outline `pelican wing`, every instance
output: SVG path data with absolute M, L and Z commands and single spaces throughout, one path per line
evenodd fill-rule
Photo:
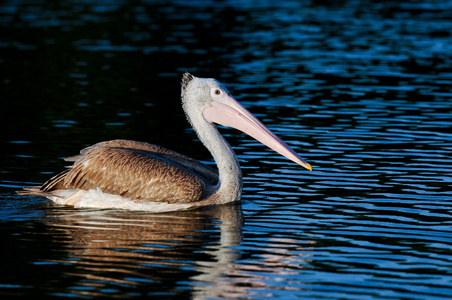
M 52 178 L 41 187 L 41 191 L 46 192 L 63 189 L 78 189 L 87 190 L 100 188 L 103 192 L 124 197 L 140 202 L 148 202 L 189 203 L 202 199 L 205 188 L 218 178 L 215 171 L 195 160 L 158 146 L 139 142 L 118 140 L 95 144 L 82 150 L 81 154 L 67 159 L 69 161 L 74 161 L 72 168 L 61 173 Z
M 65 160 L 74 162 L 82 156 L 93 149 L 101 147 L 113 147 L 130 149 L 143 150 L 157 155 L 163 158 L 181 166 L 188 170 L 193 172 L 212 185 L 216 185 L 218 181 L 218 172 L 214 169 L 202 163 L 197 160 L 179 153 L 154 144 L 130 140 L 122 140 L 118 139 L 98 143 L 83 149 L 79 152 L 82 154 L 75 156 L 66 158 Z

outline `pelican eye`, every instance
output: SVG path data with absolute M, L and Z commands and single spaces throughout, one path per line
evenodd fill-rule
M 214 92 L 215 95 L 220 95 L 221 93 L 222 92 L 218 89 L 217 88 Z

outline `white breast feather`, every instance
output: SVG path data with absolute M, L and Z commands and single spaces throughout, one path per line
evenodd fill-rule
M 137 203 L 129 199 L 124 198 L 120 196 L 105 193 L 100 188 L 92 189 L 87 191 L 75 189 L 54 191 L 55 197 L 47 197 L 58 204 L 73 206 L 77 208 L 115 208 L 144 211 L 157 212 L 165 212 L 182 210 L 186 210 L 195 205 L 192 204 L 171 204 L 164 202 L 159 202 Z

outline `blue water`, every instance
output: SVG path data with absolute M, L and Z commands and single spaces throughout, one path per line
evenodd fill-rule
M 452 294 L 452 1 L 444 1 L 228 1 L 13 1 L 0 3 L 0 229 L 1 235 L 0 296 L 108 298 L 131 298 L 145 296 L 160 299 L 449 299 Z M 214 77 L 225 83 L 233 95 L 313 166 L 314 171 L 308 172 L 237 131 L 220 128 L 240 160 L 244 176 L 242 204 L 163 214 L 114 210 L 77 209 L 57 206 L 41 198 L 20 197 L 13 192 L 25 186 L 40 184 L 64 167 L 63 157 L 74 155 L 85 146 L 113 138 L 134 139 L 158 144 L 212 164 L 210 156 L 197 139 L 180 108 L 180 75 L 186 70 L 199 77 Z

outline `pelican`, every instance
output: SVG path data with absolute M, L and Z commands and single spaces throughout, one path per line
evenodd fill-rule
M 128 140 L 114 140 L 98 143 L 81 150 L 79 155 L 66 158 L 67 162 L 73 162 L 72 166 L 48 180 L 41 186 L 26 187 L 16 193 L 23 195 L 45 197 L 57 203 L 76 207 L 121 208 L 136 210 L 145 210 L 158 212 L 191 209 L 204 206 L 225 204 L 240 201 L 242 190 L 242 175 L 238 160 L 232 149 L 216 128 L 215 123 L 237 129 L 249 135 L 290 160 L 312 171 L 312 167 L 300 157 L 285 143 L 274 134 L 235 99 L 222 83 L 212 78 L 198 78 L 186 72 L 182 78 L 181 96 L 183 109 L 189 122 L 203 144 L 210 152 L 216 162 L 218 171 L 192 158 L 153 144 Z

